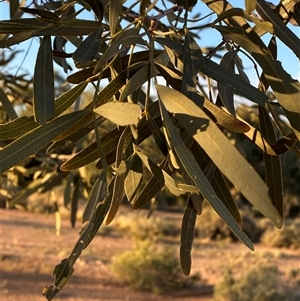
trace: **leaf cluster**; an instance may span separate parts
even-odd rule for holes
[[[281,40],[299,59],[300,41],[285,24],[291,15],[298,21],[298,1],[286,1],[295,5],[288,8],[287,17],[279,7],[273,10],[262,0],[247,1],[246,11],[232,7],[226,0],[212,1],[202,0],[201,5],[207,5],[214,14],[214,21],[208,24],[196,26],[198,19],[188,20],[187,4],[183,6],[163,2],[137,1],[128,7],[125,1],[85,1],[75,2],[48,1],[38,5],[36,1],[29,7],[16,8],[16,1],[11,1],[11,19],[0,22],[1,48],[7,48],[35,37],[40,37],[41,41],[35,63],[33,83],[33,115],[19,118],[12,103],[3,97],[2,103],[10,121],[0,125],[0,172],[4,173],[19,166],[22,161],[42,150],[53,159],[66,159],[60,166],[61,171],[71,174],[95,161],[99,174],[91,189],[82,220],[85,224],[70,256],[54,268],[54,284],[45,288],[44,294],[49,301],[59,292],[72,274],[74,263],[93,238],[104,221],[108,224],[114,220],[122,201],[129,201],[134,210],[146,205],[165,187],[174,195],[186,194],[188,199],[182,222],[180,255],[183,274],[189,275],[191,267],[191,252],[196,220],[202,211],[202,202],[206,199],[239,240],[253,251],[253,244],[241,228],[242,219],[227,184],[228,180],[264,215],[278,227],[282,226],[283,209],[281,155],[291,149],[299,155],[300,122],[299,82],[288,74],[277,59],[277,39]],[[243,135],[263,153],[267,178],[262,179],[228,138],[228,132]],[[64,70],[68,70],[68,60],[72,60],[78,70],[67,77],[67,81],[74,86],[56,98],[54,83],[53,62],[57,62]],[[259,127],[255,127],[236,113],[235,97],[244,97],[258,106]],[[199,30],[205,27],[219,31],[223,37],[222,41],[208,53],[203,53],[197,37]],[[255,66],[259,65],[262,71],[259,75],[259,87],[254,87],[243,68],[241,53],[246,54]],[[151,156],[144,154],[141,144],[150,137],[160,151],[162,159],[159,163]],[[70,176],[68,183],[76,180],[73,193],[73,217],[76,210],[76,201],[85,182],[77,172],[75,178]],[[87,87],[93,89],[94,95],[86,105],[73,105]],[[77,150],[78,143],[90,133],[94,134],[93,142]],[[79,19],[81,11],[93,11],[96,20]],[[117,125],[103,134],[99,128],[109,121]],[[216,63],[212,58],[221,48],[224,52],[220,63]],[[267,33],[271,34],[270,42],[266,46],[261,37]],[[65,51],[67,43],[76,48],[71,54]],[[276,100],[269,100],[267,92],[270,88]],[[261,17],[251,15],[255,7]],[[288,121],[288,125],[282,126],[282,117]],[[30,14],[32,18],[22,18],[23,13]],[[71,155],[62,156],[67,149]]]

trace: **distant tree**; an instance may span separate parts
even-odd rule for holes
[[[300,45],[298,37],[286,26],[289,22],[296,26],[300,24],[299,0],[283,0],[276,6],[262,0],[245,0],[245,10],[233,7],[226,0],[178,1],[96,1],[92,0],[70,1],[34,0],[25,8],[25,1],[10,0],[10,20],[0,21],[1,47],[8,56],[1,61],[2,67],[10,66],[16,52],[11,52],[12,46],[40,36],[40,45],[36,59],[32,84],[25,76],[9,74],[9,68],[2,74],[1,107],[0,143],[0,170],[4,193],[11,175],[22,174],[30,177],[31,183],[16,195],[10,200],[9,205],[14,206],[25,196],[36,190],[43,192],[50,190],[66,178],[65,204],[71,203],[71,220],[74,225],[78,198],[83,189],[91,190],[82,219],[85,224],[71,254],[54,268],[54,284],[45,288],[43,293],[49,301],[61,290],[73,272],[73,265],[94,237],[104,220],[107,225],[114,219],[122,201],[129,200],[134,210],[143,207],[165,187],[174,195],[188,194],[188,198],[182,224],[180,256],[183,273],[189,275],[191,267],[191,252],[197,215],[201,215],[203,199],[207,200],[236,236],[253,251],[252,242],[241,229],[241,216],[227,186],[227,179],[264,215],[280,228],[282,224],[283,211],[281,154],[291,150],[299,157],[300,119],[299,82],[283,69],[281,62],[277,60],[277,39],[281,41],[300,59]],[[232,132],[245,137],[258,148],[264,159],[265,182],[229,139]],[[238,116],[235,95],[244,97],[258,106],[257,126]],[[64,93],[58,93],[53,66],[55,61],[67,73],[73,63],[78,70],[65,78],[70,85]],[[222,39],[209,50],[199,45],[198,33],[204,28],[221,33]],[[259,66],[262,71],[257,71],[259,84],[257,88],[252,85],[243,66],[241,54],[247,55],[255,69]],[[96,161],[98,172],[92,188],[78,169]],[[149,136],[160,151],[161,162],[157,162],[157,157],[143,151],[142,144]],[[16,106],[18,101],[32,108],[32,116],[19,116]],[[93,96],[85,106],[78,99],[87,87],[93,90]],[[213,13],[207,21],[198,13],[206,4]],[[32,85],[33,97],[23,94],[21,84]],[[34,168],[22,163],[30,157],[42,163]],[[100,128],[109,121],[117,125],[105,134]],[[82,19],[80,13],[89,11],[94,14],[95,20]],[[88,147],[80,142],[91,133],[95,136]],[[270,37],[268,46],[260,39],[264,34]],[[213,61],[214,56],[222,57],[220,63]]]

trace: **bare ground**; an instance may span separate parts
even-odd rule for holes
[[[135,292],[118,282],[110,272],[109,264],[112,256],[132,247],[133,241],[128,237],[126,237],[114,233],[104,236],[97,235],[89,247],[85,250],[75,266],[75,271],[71,279],[55,299],[63,301],[84,301],[102,300],[120,301],[163,300],[192,301],[205,301],[212,300],[213,292],[213,287],[220,279],[224,267],[230,264],[237,268],[238,274],[243,268],[251,266],[259,258],[262,262],[271,261],[278,265],[283,272],[287,272],[291,268],[300,267],[300,257],[299,251],[272,249],[257,244],[254,254],[240,243],[228,244],[204,243],[196,240],[193,251],[193,267],[192,274],[198,272],[202,278],[191,288],[178,290],[164,295],[158,295],[142,292]],[[41,293],[45,285],[52,284],[53,280],[51,274],[55,265],[67,257],[78,237],[78,232],[82,226],[78,224],[75,229],[71,229],[69,220],[63,220],[62,225],[61,235],[56,237],[54,215],[41,214],[12,210],[5,210],[0,210],[1,224],[1,262],[0,297],[1,301],[31,301],[46,300]],[[174,213],[166,217],[180,220],[181,215]],[[179,242],[173,241],[179,246]]]

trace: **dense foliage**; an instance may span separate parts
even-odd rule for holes
[[[0,93],[2,121],[0,125],[0,167],[2,191],[10,200],[11,207],[21,203],[23,198],[36,191],[45,192],[65,182],[64,204],[71,207],[71,223],[75,223],[78,198],[88,191],[89,197],[81,220],[85,224],[69,257],[64,259],[54,269],[54,284],[44,289],[44,294],[49,301],[60,291],[72,274],[74,263],[96,234],[104,220],[107,225],[113,221],[122,202],[129,201],[135,210],[148,204],[165,186],[174,196],[187,195],[188,199],[182,222],[180,256],[183,273],[189,275],[191,267],[191,254],[196,218],[202,211],[202,201],[206,199],[235,235],[250,249],[254,249],[252,242],[241,229],[242,219],[228,185],[234,185],[250,203],[278,227],[282,227],[283,211],[283,182],[280,156],[288,151],[299,157],[300,118],[299,83],[286,72],[277,58],[277,39],[281,41],[300,59],[300,39],[286,26],[289,22],[296,26],[300,25],[300,8],[298,0],[283,0],[278,6],[259,0],[245,0],[245,10],[233,7],[226,0],[210,0],[194,1],[127,1],[82,0],[78,1],[33,1],[26,7],[26,1],[10,0],[10,20],[0,21],[0,46],[5,49],[1,64],[8,67],[19,52],[11,50],[12,46],[40,36],[40,44],[35,62],[33,82],[24,75],[13,75],[7,67],[3,73]],[[263,157],[265,173],[263,179],[232,142],[233,135],[246,138]],[[235,102],[238,97],[246,98],[256,106],[258,123],[240,117]],[[198,36],[202,29],[221,32],[222,39],[211,50],[201,47]],[[76,69],[66,79],[70,85],[63,87],[55,82],[54,61],[67,73],[74,65]],[[258,88],[253,87],[241,60],[246,56],[253,63],[259,82]],[[16,174],[28,179],[24,189],[12,197],[11,190]],[[159,155],[146,151],[143,145],[148,140],[160,151]],[[198,13],[205,4],[212,12],[208,20]],[[29,116],[19,116],[17,108],[21,105],[33,113]],[[97,170],[96,178],[91,177],[83,170],[90,170],[91,163]],[[89,100],[80,97],[88,86],[93,95]],[[80,17],[82,12],[94,14],[95,20]],[[268,46],[263,42],[262,36],[269,36]],[[213,57],[222,57],[218,64]]]

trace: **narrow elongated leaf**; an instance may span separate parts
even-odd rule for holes
[[[195,226],[197,215],[196,211],[194,210],[193,205],[191,201],[189,201],[185,210],[183,217],[181,231],[180,257],[181,267],[184,274],[184,275],[188,276],[190,274],[191,266],[191,251],[194,238],[195,234]]]
[[[12,104],[7,97],[2,88],[0,88],[0,101],[2,104],[2,106],[6,112],[10,119],[13,119],[11,120],[18,118],[18,116]]]
[[[53,63],[51,43],[51,36],[44,36],[40,45],[38,52],[34,73],[34,116],[36,122],[43,125],[54,117],[54,78]]]
[[[97,0],[85,0],[85,2],[87,2],[91,7],[93,11],[97,17],[99,21],[102,21],[104,12],[104,8],[102,2]]]
[[[110,102],[112,103],[107,103],[93,110],[95,112],[101,115],[115,123],[122,126],[133,124],[137,125],[139,121],[141,118],[141,107],[136,104],[130,103]]]
[[[73,55],[73,60],[81,64],[84,64],[93,60],[98,52],[98,51],[100,47],[100,40],[103,30],[102,28],[99,29],[91,33],[80,45],[76,50]]]
[[[133,198],[136,196],[137,190],[142,181],[143,173],[142,162],[138,155],[134,155],[129,164],[130,165],[130,169],[128,172],[124,182],[124,188],[127,198],[129,202],[132,202]]]
[[[91,163],[99,158],[99,154],[97,146],[97,142],[95,142],[91,144],[91,145],[84,149],[69,160],[63,163],[60,168],[63,171],[65,171],[77,169],[90,163]],[[119,133],[118,129],[115,128],[115,129],[105,135],[101,138],[101,144],[104,154],[107,154],[116,149],[117,145],[118,145]]]
[[[160,190],[164,187],[164,182],[159,180],[156,176],[152,175],[142,190],[137,196],[137,197],[133,199],[132,204],[133,202],[133,209],[139,209],[143,207],[150,202],[152,198],[156,196]]]
[[[7,146],[0,150],[0,173],[4,172],[13,166],[21,162],[29,156],[35,153],[39,150],[44,147],[54,139],[61,132],[63,128],[70,126],[82,113],[80,112],[75,112],[73,113],[64,115],[55,119],[43,126],[40,126],[17,139],[11,143]]]
[[[299,121],[300,115],[300,103],[299,101],[300,85],[299,81],[293,79],[283,68],[280,62],[271,58],[270,50],[267,47],[267,52],[269,55],[261,48],[262,40],[253,42],[241,28],[231,28],[219,26],[215,26],[223,35],[232,40],[249,52],[260,65],[269,84],[273,90],[278,101],[282,106],[289,121],[298,139],[300,139],[300,125]]]
[[[101,203],[106,195],[107,195],[107,188],[106,173],[107,172],[103,171],[96,180],[94,184],[85,208],[82,217],[82,223],[83,223],[90,220],[93,216],[96,209],[97,205]]]
[[[74,271],[73,267],[81,253],[82,253],[83,249],[87,247],[98,231],[106,215],[110,205],[112,195],[111,191],[113,186],[114,178],[108,187],[108,193],[105,198],[104,202],[98,205],[96,209],[94,214],[89,222],[82,230],[80,236],[69,257],[64,259],[61,263],[56,266],[53,272],[53,276],[55,277],[54,284],[44,287],[43,294],[49,301],[53,299],[56,295],[64,286],[72,275]]]
[[[201,193],[209,202],[214,209],[220,216],[225,222],[232,231],[249,249],[254,250],[254,248],[250,240],[246,234],[242,231],[240,227],[232,216],[228,210],[217,196],[214,191],[209,182],[197,164],[194,158],[189,152],[178,134],[165,108],[161,102],[161,110],[164,122],[165,122],[166,128],[172,142],[175,150],[182,165],[184,169],[194,182],[195,186],[199,189]],[[164,92],[168,90],[173,91],[172,89],[166,87],[161,86],[157,86],[158,91],[160,99],[166,99],[167,97]],[[164,88],[168,89],[164,91]],[[186,97],[183,98],[187,99]]]
[[[283,188],[282,171],[280,157],[278,156],[272,156],[264,153],[264,157],[266,176],[266,182],[269,188],[269,194],[272,201],[282,218],[283,218]],[[260,128],[263,135],[270,141],[274,143],[276,142],[276,138],[273,126],[268,113],[264,108],[259,108],[259,114]]]
[[[4,124],[0,124],[0,139],[11,139],[22,135],[39,126],[34,120],[33,116],[29,117],[23,116],[12,121]],[[83,82],[69,90],[60,96],[55,100],[55,110],[54,115],[55,117],[59,115],[67,109],[82,93],[86,87],[88,83],[87,82]]]
[[[296,56],[300,59],[300,39],[281,21],[277,14],[273,12],[271,8],[264,2],[266,1],[258,0],[257,1],[257,5],[259,9],[259,12],[262,18],[268,21],[273,24],[274,28],[274,33],[282,42],[288,46],[288,48],[292,50]]]
[[[102,56],[95,67],[94,72],[96,72],[105,65],[108,60],[119,53],[121,51],[120,48],[121,44],[124,47],[129,46],[133,44],[138,44],[145,45],[145,43],[139,33],[140,28],[130,28],[132,29],[124,30],[118,35],[112,42],[110,46]]]
[[[219,83],[217,83],[220,96],[221,99],[223,104],[227,109],[233,116],[236,116],[235,112],[234,101],[234,96],[233,89],[218,82]],[[237,51],[228,51],[223,57],[220,62],[220,65],[226,69],[230,70],[230,71],[234,72],[234,64],[235,58],[237,54]]]
[[[278,227],[282,227],[282,219],[273,205],[269,197],[267,187],[259,176],[247,161],[229,141],[225,136],[203,111],[187,98],[179,92],[163,86],[157,86],[158,93],[169,111],[176,114],[175,116],[206,152],[220,170],[262,214],[266,216]],[[204,196],[211,202],[216,203],[215,198],[212,198],[210,194],[215,195],[214,191],[206,191],[206,187],[203,187],[203,181],[196,185]],[[195,180],[195,174],[199,173],[197,166],[189,162],[182,164],[190,168],[189,173],[192,179]],[[179,158],[186,161],[190,156],[185,151]],[[205,176],[203,180],[207,181]],[[229,213],[226,208],[226,214]],[[219,213],[221,217],[223,213]],[[179,151],[182,151],[180,146]],[[194,158],[189,159],[194,161]],[[181,147],[180,141],[178,142]]]
[[[78,203],[80,195],[81,185],[81,180],[79,176],[76,176],[75,175],[73,185],[74,183],[74,188],[71,200],[70,207],[70,220],[72,228],[74,228],[76,223],[77,218]]]
[[[52,22],[58,23],[60,22],[59,18],[56,14],[51,12],[51,11],[39,9],[34,8],[20,7],[19,9],[24,12],[27,13],[38,16],[45,20]]]
[[[122,9],[123,1],[121,0],[113,0],[108,3],[110,3],[109,16],[109,20],[111,36],[113,36],[116,32],[117,26],[119,22],[119,17],[121,13]]]

